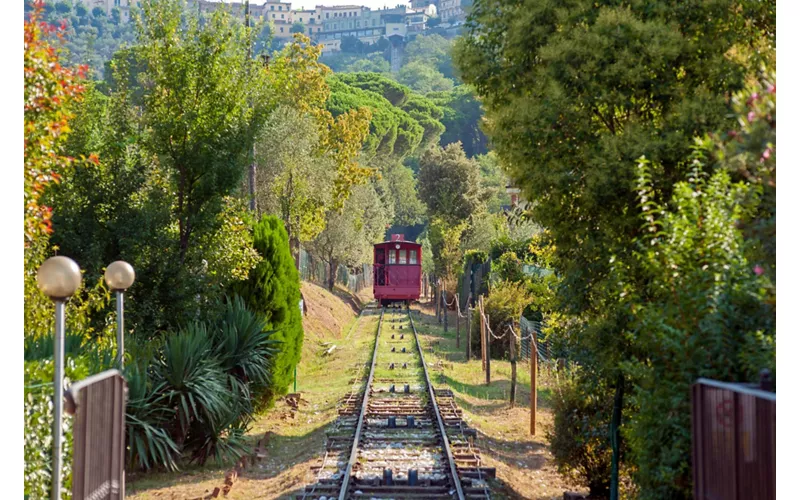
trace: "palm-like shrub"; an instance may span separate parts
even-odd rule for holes
[[[254,394],[262,394],[267,388],[270,381],[270,359],[277,351],[278,341],[271,338],[273,331],[268,330],[266,321],[260,316],[248,310],[242,298],[235,295],[226,305],[224,313],[212,332],[213,353],[219,361],[221,370],[228,376],[228,382],[232,393],[237,394],[245,405],[248,412],[252,411],[251,399]]]
[[[164,392],[165,384],[164,380],[154,380],[148,373],[146,364],[133,363],[125,367],[125,375],[128,385],[128,401],[126,407],[126,436],[128,444],[128,466],[148,469],[158,466],[171,470],[177,469],[175,458],[180,452],[166,429],[176,414],[167,404],[167,398]]]
[[[223,419],[227,402],[225,395],[229,392],[218,360],[213,354],[212,343],[206,325],[202,323],[192,323],[183,330],[167,338],[164,344],[162,356],[156,369],[156,380],[159,384],[163,383],[163,393],[169,406],[177,409],[176,426],[172,431],[179,441],[183,441],[193,421],[199,420],[210,425],[216,425]]]

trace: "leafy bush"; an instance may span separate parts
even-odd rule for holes
[[[45,499],[50,497],[52,475],[53,439],[52,433],[53,425],[53,396],[54,362],[50,360],[25,361],[24,374],[24,492],[27,498]],[[63,414],[62,467],[61,473],[63,489],[62,498],[70,498],[72,454],[72,417]],[[66,380],[81,380],[90,374],[85,359],[79,357],[66,357],[64,371]]]
[[[177,410],[176,425],[172,430],[173,436],[177,437],[180,445],[188,431],[191,423],[198,420],[212,425],[221,419],[226,407],[229,403],[224,396],[228,393],[218,359],[212,355],[212,344],[205,323],[192,323],[179,333],[168,336],[164,344],[162,356],[156,368],[156,380],[163,383],[163,388],[166,404]]]
[[[590,489],[590,496],[598,498],[609,498],[609,492],[612,452],[609,441],[609,429],[607,423],[610,419],[613,403],[613,391],[599,381],[591,381],[579,373],[560,378],[555,387],[553,393],[553,427],[546,432],[559,473],[586,486]]]
[[[511,251],[501,254],[500,258],[492,262],[492,271],[495,275],[497,279],[515,282],[521,282],[524,278],[522,266],[523,264],[522,260],[519,258],[515,252]]]
[[[276,397],[285,393],[293,379],[293,371],[300,358],[303,339],[302,318],[299,306],[300,296],[299,276],[289,249],[288,236],[282,222],[276,216],[264,216],[254,227],[254,245],[263,259],[251,272],[248,280],[235,284],[234,289],[241,297],[249,310],[264,317],[267,328],[274,331],[271,337],[277,343],[277,351],[271,361],[272,370],[271,379],[263,390],[258,392],[255,403],[258,408],[270,406]]]

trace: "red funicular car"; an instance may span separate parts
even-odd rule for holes
[[[395,302],[409,303],[419,299],[421,286],[421,245],[414,242],[405,241],[403,234],[393,234],[390,241],[374,244],[373,275],[373,289],[375,299],[379,301],[382,306]]]

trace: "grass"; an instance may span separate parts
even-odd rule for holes
[[[551,405],[553,385],[557,374],[551,365],[543,364],[537,374],[537,396],[536,435],[530,435],[531,376],[529,361],[517,362],[517,385],[515,406],[510,405],[511,363],[507,360],[492,359],[490,363],[490,382],[487,386],[480,356],[480,347],[472,351],[473,359],[466,361],[466,325],[463,318],[460,323],[460,336],[457,332],[455,311],[449,312],[447,333],[436,319],[434,310],[428,303],[417,307],[414,317],[434,385],[438,388],[449,387],[453,392],[457,403],[464,413],[465,420],[478,431],[477,445],[481,450],[485,465],[497,469],[497,480],[492,482],[492,498],[561,499],[564,491],[581,489],[565,482],[556,470],[548,446],[546,431],[552,423]]]

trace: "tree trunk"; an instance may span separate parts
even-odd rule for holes
[[[622,407],[624,399],[624,376],[620,373],[617,378],[617,385],[614,398],[614,402],[610,430],[610,434],[612,453],[611,475],[610,486],[610,500],[619,500],[619,482],[620,440],[619,428],[621,424],[622,412]]]
[[[336,275],[336,271],[338,268],[338,261],[331,259],[329,262],[329,272],[328,287],[329,291],[333,291],[335,286]]]

